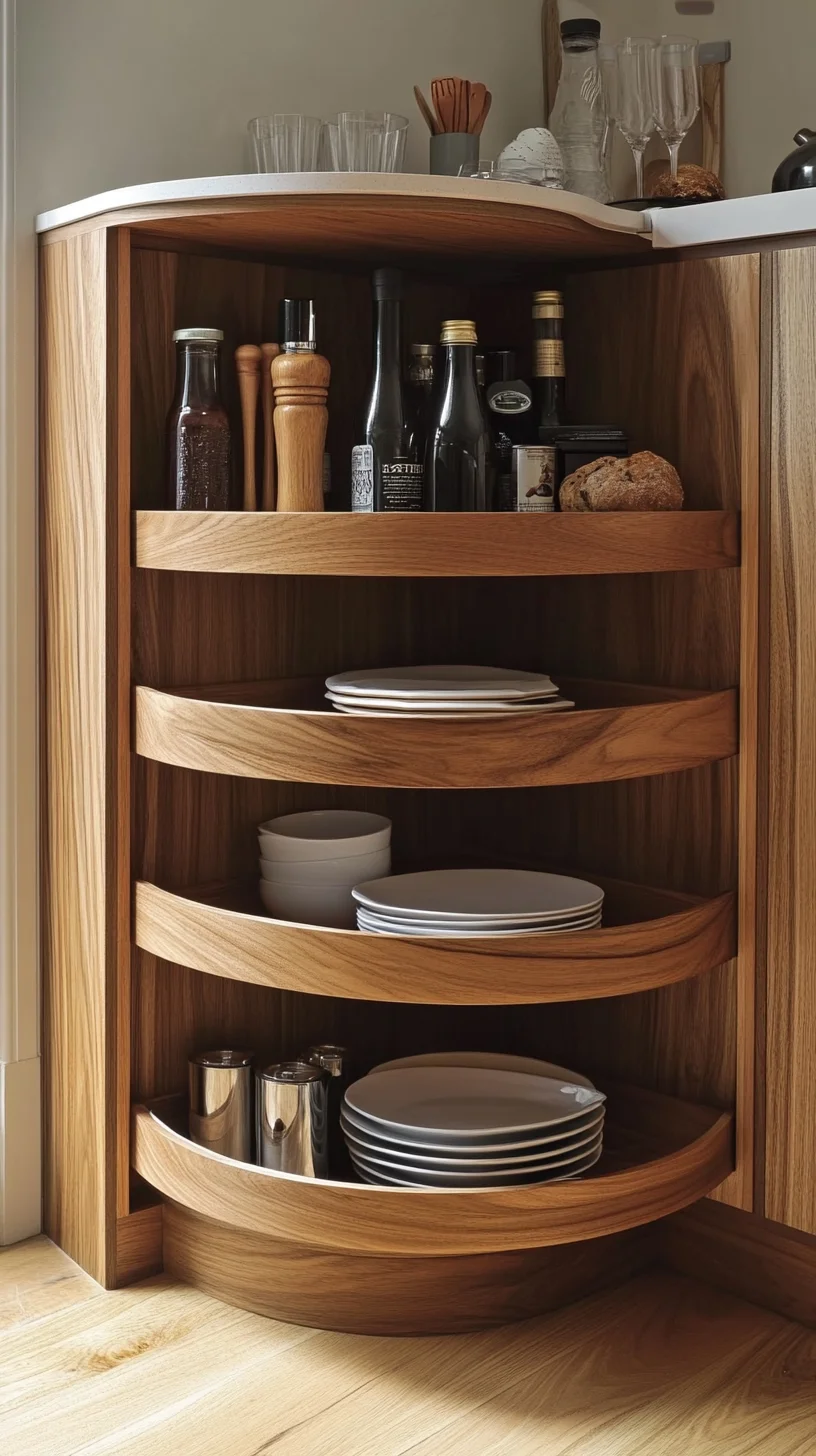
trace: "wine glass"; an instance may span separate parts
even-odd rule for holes
[[[643,160],[645,151],[656,125],[654,87],[655,69],[654,56],[658,43],[651,39],[628,37],[619,43],[617,50],[617,90],[614,119],[618,129],[628,142],[633,154],[636,172],[636,196],[641,199],[644,193],[643,172]]]
[[[601,160],[607,175],[607,182],[610,183],[612,145],[614,136],[618,88],[617,59],[617,50],[613,44],[601,44],[598,51],[599,67],[601,75],[605,114],[605,123],[601,146]]]
[[[665,35],[660,38],[654,54],[656,129],[669,150],[672,179],[677,177],[679,150],[700,109],[699,48],[696,41],[687,37]]]

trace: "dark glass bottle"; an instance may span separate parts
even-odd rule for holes
[[[561,293],[554,290],[535,292],[533,299],[533,398],[539,442],[547,443],[541,432],[556,429],[564,424],[565,390],[565,364],[563,334],[564,307]]]
[[[496,508],[503,511],[516,509],[513,493],[513,447],[530,442],[534,437],[534,419],[532,407],[532,392],[529,383],[516,377],[517,365],[516,354],[512,349],[491,350],[486,357],[487,388],[486,394],[497,464]]]
[[[401,357],[402,274],[398,270],[386,268],[375,271],[373,280],[374,300],[375,356],[374,375],[363,434],[365,442],[352,450],[352,512],[422,510],[423,464],[411,442],[410,422],[406,412],[403,391]]]
[[[411,455],[424,465],[425,449],[434,381],[436,345],[416,343],[410,345],[410,357],[405,392],[406,408],[409,424],[409,440]]]
[[[175,331],[173,336],[177,351],[176,388],[166,425],[167,501],[169,508],[181,510],[227,510],[230,504],[231,458],[229,420],[220,397],[219,380],[219,353],[224,334],[218,329],[192,328]]]
[[[434,392],[434,407],[426,445],[424,509],[432,511],[480,511],[492,509],[493,477],[490,434],[480,398],[475,366],[477,338],[475,324],[466,320],[449,320],[442,325],[439,379]]]

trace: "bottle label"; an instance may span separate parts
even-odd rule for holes
[[[535,339],[533,345],[534,377],[565,377],[565,361],[563,341],[558,339]]]
[[[382,491],[382,509],[386,511],[420,511],[422,507],[424,476],[424,468],[422,464],[397,459],[381,465]]]
[[[351,508],[354,513],[374,512],[374,454],[372,446],[355,446],[352,451],[351,474]]]
[[[532,395],[525,389],[521,388],[519,384],[510,384],[498,383],[490,386],[487,392],[487,400],[489,408],[492,412],[503,415],[515,415],[524,413],[532,407]]]
[[[511,508],[519,512],[552,512],[554,508],[556,469],[556,451],[554,446],[516,446],[513,450],[513,489],[512,493],[513,503]]]

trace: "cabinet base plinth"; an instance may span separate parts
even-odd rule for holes
[[[228,1226],[169,1202],[164,1205],[164,1268],[169,1274],[231,1304],[289,1323],[359,1334],[408,1335],[464,1333],[533,1317],[631,1277],[652,1260],[651,1230],[640,1229],[571,1245],[481,1255],[429,1257],[390,1257],[325,1253]]]

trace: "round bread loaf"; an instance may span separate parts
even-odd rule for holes
[[[642,451],[627,458],[603,457],[578,469],[561,483],[559,494],[560,509],[564,512],[575,511],[658,511],[682,509],[684,497],[679,474],[668,461],[649,451]]]
[[[726,195],[721,182],[715,173],[696,164],[686,163],[679,166],[677,178],[672,178],[669,169],[665,170],[652,184],[650,195],[656,197],[673,197],[695,199],[701,201],[724,200]]]

